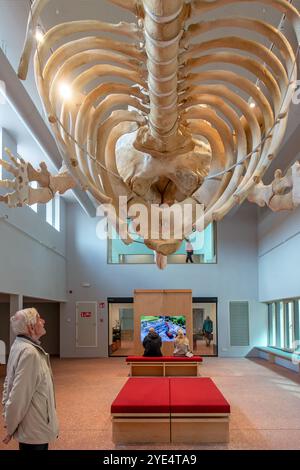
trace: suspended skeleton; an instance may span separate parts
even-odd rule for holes
[[[128,205],[138,202],[148,208],[153,204],[171,206],[176,203],[199,202],[204,205],[203,226],[223,218],[233,207],[247,199],[275,210],[292,209],[300,203],[300,166],[298,162],[284,176],[277,170],[274,182],[267,187],[260,181],[274,158],[285,132],[289,108],[294,91],[297,75],[297,55],[283,33],[270,24],[257,19],[224,17],[202,21],[204,13],[215,12],[228,4],[244,4],[246,0],[109,0],[133,13],[137,19],[136,24],[120,23],[115,25],[93,20],[63,23],[51,28],[37,46],[34,63],[37,86],[65,165],[57,176],[50,175],[45,164],[37,171],[22,160],[18,161],[11,155],[12,165],[2,162],[15,176],[15,181],[2,181],[0,185],[15,190],[0,199],[12,206],[47,202],[54,196],[78,185],[92,195],[98,204],[111,203],[118,209],[118,196],[127,196]],[[50,0],[35,0],[29,17],[26,38],[18,74],[21,79],[26,78],[35,32],[41,12]],[[145,244],[156,252],[156,264],[162,268],[166,263],[166,255],[175,253],[186,233],[178,240],[172,234],[168,240],[151,238],[150,232],[143,234]],[[298,45],[300,41],[300,17],[298,12],[287,0],[265,0],[257,3],[269,5],[283,14],[294,28]],[[61,100],[58,85],[68,81],[73,91],[72,101]],[[249,31],[262,36],[277,49],[278,55],[258,41],[246,39]],[[129,42],[108,38],[104,33],[113,33],[126,38]],[[202,37],[209,31],[216,32],[217,38],[208,41]],[[38,181],[39,189],[29,188],[29,181]],[[224,34],[222,28],[229,28],[231,36]],[[237,67],[245,72],[236,72]],[[78,40],[78,33],[84,36]]]

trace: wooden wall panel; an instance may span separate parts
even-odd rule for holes
[[[144,351],[141,340],[141,317],[144,315],[152,315],[171,316],[184,315],[186,318],[186,331],[191,347],[193,343],[192,308],[192,290],[134,290],[134,347],[136,355],[142,355]],[[174,346],[173,342],[163,342],[162,351],[163,355],[173,355]]]

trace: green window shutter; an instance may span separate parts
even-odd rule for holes
[[[229,306],[230,310],[230,342],[231,346],[249,346],[249,306],[248,302],[238,301],[232,301]]]

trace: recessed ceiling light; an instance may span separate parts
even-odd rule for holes
[[[256,104],[253,102],[251,102],[250,105],[251,108],[255,108]]]

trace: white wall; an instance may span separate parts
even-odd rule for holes
[[[259,301],[269,301],[296,297],[300,297],[300,206],[297,210],[291,211],[285,211],[274,213],[268,208],[263,208],[258,210],[258,220],[257,224],[258,240],[258,264],[259,286]],[[289,115],[287,131],[283,142],[280,148],[279,154],[272,164],[263,182],[270,184],[274,177],[274,171],[279,168],[285,172],[296,160],[300,160],[299,139],[300,105],[292,105]]]
[[[267,301],[287,298],[300,297],[300,207],[292,212],[273,213],[269,211],[262,211],[259,218],[258,229],[258,238],[259,242],[258,251],[259,283],[259,299],[262,301]]]
[[[245,355],[253,346],[266,344],[267,317],[266,307],[258,304],[257,257],[256,208],[246,204],[233,215],[228,215],[218,226],[218,263],[214,265],[169,265],[166,270],[160,271],[153,265],[107,265],[107,242],[99,240],[96,236],[96,226],[98,219],[89,219],[77,205],[69,204],[67,210],[67,230],[68,288],[72,293],[61,317],[61,356],[107,356],[108,331],[107,310],[99,310],[98,332],[99,348],[75,349],[75,302],[89,300],[100,301],[107,300],[107,297],[133,297],[133,289],[163,289],[192,288],[194,297],[218,297],[218,315],[219,355],[238,356]],[[250,302],[250,348],[229,347],[229,304],[230,300],[245,300]],[[82,287],[83,282],[91,284],[89,288]]]
[[[35,213],[30,207],[10,209],[5,204],[0,203],[0,292],[16,294],[21,294],[32,297],[53,300],[65,300],[66,296],[66,240],[65,217],[65,203],[61,199],[61,231],[57,231],[45,221],[45,217]],[[2,136],[2,155],[4,147],[8,147],[16,154],[17,147],[15,142],[5,130]],[[38,209],[44,211],[44,206]]]

